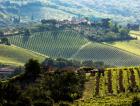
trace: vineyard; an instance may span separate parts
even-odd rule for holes
[[[140,67],[129,67],[127,68],[109,68],[104,71],[104,74],[101,74],[97,73],[93,76],[92,74],[92,77],[90,81],[91,82],[87,84],[89,85],[88,87],[90,86],[90,88],[91,89],[87,88],[85,89],[85,93],[83,96],[87,97],[75,102],[75,105],[82,106],[98,106],[113,105],[119,106],[117,105],[128,106],[132,101],[132,96],[133,98],[136,94],[139,98],[140,96]],[[89,97],[85,96],[88,95],[90,95],[88,94],[93,94]]]
[[[68,58],[73,54],[83,45],[89,41],[87,40],[78,33],[73,31],[64,31],[54,32],[50,31],[48,32],[41,32],[32,34],[29,38],[27,38],[23,36],[19,36],[9,37],[10,42],[15,45],[31,50],[47,55],[47,56],[55,58],[60,57]]]
[[[107,64],[120,66],[124,66],[139,65],[140,63],[140,56],[139,56],[128,51],[125,51],[124,49],[120,49],[113,46],[111,44],[109,45],[98,43],[91,43],[87,45],[72,57],[75,58],[76,58],[80,60],[88,60],[99,61],[103,61]],[[125,49],[128,49],[127,47],[125,48],[125,45],[124,47]]]
[[[136,54],[140,52],[139,51],[135,53],[133,52],[135,51],[131,52],[125,51],[124,48],[130,50],[126,47],[122,48],[116,47],[112,44],[108,45],[101,43],[94,43],[89,41],[78,33],[79,32],[64,30],[66,31],[57,31],[39,32],[31,34],[31,36],[23,36],[21,35],[9,37],[9,41],[13,44],[20,47],[44,54],[50,57],[55,58],[61,57],[69,59],[85,60],[102,61],[107,64],[111,65],[122,66],[139,65],[140,61],[140,56]],[[137,50],[139,45],[133,45],[137,48]],[[112,45],[114,46],[109,46]]]

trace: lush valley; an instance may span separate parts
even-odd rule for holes
[[[140,1],[136,0],[85,0],[0,0],[0,106],[140,106],[140,18]]]

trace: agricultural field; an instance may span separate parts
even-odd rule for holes
[[[55,32],[55,31],[42,32],[32,33],[30,37],[26,36],[19,35],[17,36],[13,36],[8,38],[11,43],[17,46],[34,51],[46,55],[50,57],[55,58],[61,57],[69,59],[74,59],[81,60],[79,61],[85,60],[102,61],[109,65],[122,66],[139,65],[140,61],[140,55],[139,45],[134,45],[134,47],[129,50],[124,50],[128,48],[128,45],[123,46],[124,48],[119,47],[115,47],[114,42],[113,44],[99,43],[91,42],[89,41],[78,33],[79,32],[64,30],[66,31],[59,31]],[[133,50],[137,50],[137,52],[136,52]],[[132,41],[130,42],[135,42],[133,41]]]
[[[120,105],[124,106],[129,106],[131,103],[134,96],[140,97],[139,88],[140,90],[140,67],[123,67],[119,68],[109,68],[105,69],[104,74],[105,75],[97,73],[94,75],[92,75],[88,82],[85,85],[85,90],[82,98],[81,99],[76,101],[72,106],[102,106],[111,105],[116,106]]]
[[[140,31],[132,31],[134,30],[130,31],[130,36],[134,37],[138,37],[136,38],[140,40]]]
[[[45,56],[42,55],[28,50],[14,46],[12,46],[0,45],[0,63],[5,64],[19,66],[19,65],[22,66],[28,61],[28,59],[32,58],[37,59],[41,62],[45,59]]]
[[[104,43],[110,46],[112,46],[119,49],[123,50],[127,52],[132,53],[138,56],[140,56],[140,40],[133,40],[129,41],[125,41],[121,42],[122,41],[110,43]]]
[[[113,47],[112,44],[107,45],[109,44],[99,43],[94,43],[90,42],[92,43],[88,43],[85,47],[81,49],[72,56],[72,58],[75,58],[81,60],[79,59],[84,60],[102,61],[106,63],[106,64],[118,66],[124,66],[139,65],[140,63],[140,56],[134,54],[128,51],[123,50],[119,48]],[[127,45],[126,48],[127,50]],[[125,46],[124,47],[125,49]]]
[[[9,39],[11,43],[20,47],[35,51],[49,56],[54,58],[61,57],[68,58],[72,56],[80,47],[88,42],[88,40],[83,37],[78,33],[73,31],[64,31],[54,32],[50,31],[48,32],[41,32],[32,34],[29,38],[28,38],[21,36],[17,36],[9,37]]]
[[[136,35],[140,35],[140,31],[136,31],[132,30],[130,32],[130,36],[132,34]]]

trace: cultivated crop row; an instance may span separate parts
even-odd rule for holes
[[[95,84],[94,89],[95,89],[93,93],[95,97],[96,96],[101,96],[112,95],[116,95],[122,93],[127,93],[131,92],[131,93],[135,92],[139,92],[140,90],[140,68],[138,67],[133,67],[129,68],[115,68],[105,69],[104,76],[100,75],[100,77],[97,73],[95,76],[92,77],[95,77]]]

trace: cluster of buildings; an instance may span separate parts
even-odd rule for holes
[[[53,20],[54,21],[56,21],[55,25],[59,27],[59,26],[68,25],[77,25],[81,23],[84,23],[91,24],[91,21],[87,20],[89,19],[84,18],[80,18],[72,17],[71,19],[63,20]],[[48,24],[52,24],[52,21],[52,20],[48,20],[44,21],[46,20],[43,21]]]
[[[104,25],[108,25],[108,24],[111,20],[112,19],[106,18],[101,19],[103,18],[96,19],[98,18],[93,19],[95,18],[92,19],[91,17],[90,19],[88,18],[83,17],[79,18],[75,17],[70,18],[72,19],[62,20],[53,20],[56,22],[55,25],[56,27],[60,27],[66,25],[74,25],[85,24],[94,26],[95,25],[99,23]],[[49,24],[48,25],[52,24],[52,22],[51,24],[52,20],[44,20],[45,24]]]

